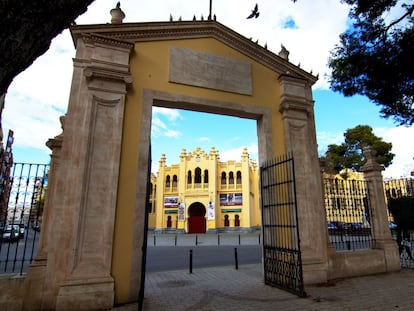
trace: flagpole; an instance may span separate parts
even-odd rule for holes
[[[209,3],[209,19],[212,19],[212,0],[210,0]]]

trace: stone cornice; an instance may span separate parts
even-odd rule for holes
[[[305,80],[311,85],[317,81],[316,77],[289,62],[278,55],[255,43],[227,27],[215,21],[210,20],[208,21],[153,22],[143,23],[105,24],[99,25],[79,25],[71,27],[71,31],[74,42],[76,42],[78,38],[87,34],[105,40],[114,40],[114,42],[122,42],[132,44],[139,42],[202,38],[214,38],[278,73],[287,75]]]
[[[133,50],[134,44],[130,42],[128,42],[107,36],[88,33],[81,33],[79,37],[77,38],[82,37],[86,44],[87,43],[92,43],[94,44],[99,43],[104,45],[108,45],[118,47],[129,50]]]
[[[89,66],[85,68],[84,73],[85,77],[90,80],[96,78],[100,79],[107,80],[121,81],[128,85],[132,84],[132,76],[128,73],[123,71],[119,71],[111,69],[93,66]]]

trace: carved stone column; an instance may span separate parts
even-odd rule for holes
[[[381,173],[383,167],[375,161],[376,151],[370,148],[366,148],[363,153],[368,162],[360,169],[364,174],[365,179],[368,183],[369,199],[371,210],[371,224],[373,231],[373,238],[375,241],[375,248],[381,249],[384,251],[386,271],[396,271],[400,270],[400,260],[397,243],[393,239],[389,228],[387,206],[385,199],[385,194],[383,185],[383,181]]]
[[[284,123],[286,150],[292,152],[294,158],[299,227],[300,243],[302,254],[303,271],[305,284],[318,283],[327,281],[328,262],[327,251],[328,240],[326,230],[326,213],[323,200],[319,162],[317,153],[316,132],[314,122],[313,104],[311,86],[306,84],[306,81],[297,79],[286,75],[279,76],[281,91],[281,102],[279,110],[282,114],[282,118]]]
[[[125,99],[127,87],[132,81],[129,71],[129,56],[134,44],[85,34],[76,41],[77,52],[74,61],[74,68],[72,86],[67,114],[65,118],[64,135],[60,137],[58,172],[51,185],[52,199],[48,207],[53,211],[48,219],[47,231],[48,239],[43,239],[40,249],[39,260],[43,257],[47,260],[44,274],[42,306],[33,307],[36,309],[76,310],[107,309],[113,308],[114,292],[114,281],[111,275],[112,252],[117,190]]]
[[[104,309],[113,307],[114,291],[114,281],[111,275],[111,267],[117,188],[119,174],[120,154],[126,88],[132,81],[129,71],[129,56],[133,44],[91,36],[85,36],[77,41],[77,55],[75,62],[79,76],[74,77],[65,130],[64,155],[66,162],[66,190],[62,195],[62,203],[65,207],[66,218],[68,223],[65,227],[66,231],[60,237],[61,242],[68,246],[63,268],[65,272],[64,278],[59,288],[56,304],[56,310]],[[55,244],[57,252],[59,246]]]

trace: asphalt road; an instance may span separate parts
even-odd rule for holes
[[[0,246],[0,274],[5,273],[15,273],[26,272],[31,262],[35,258],[37,250],[38,245],[39,233],[31,229],[25,229],[25,236],[17,241],[1,241]]]
[[[190,250],[192,250],[192,268],[195,269],[204,267],[236,265],[236,253],[235,248],[237,251],[237,261],[238,265],[256,263],[260,263],[262,255],[262,245],[238,245],[236,246],[176,246],[148,247],[147,250],[146,271],[149,272],[186,269],[190,269]]]

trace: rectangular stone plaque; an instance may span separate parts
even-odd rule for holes
[[[195,86],[247,95],[252,95],[252,86],[251,63],[244,61],[222,56],[181,47],[171,46],[170,51],[169,81],[172,82]]]

